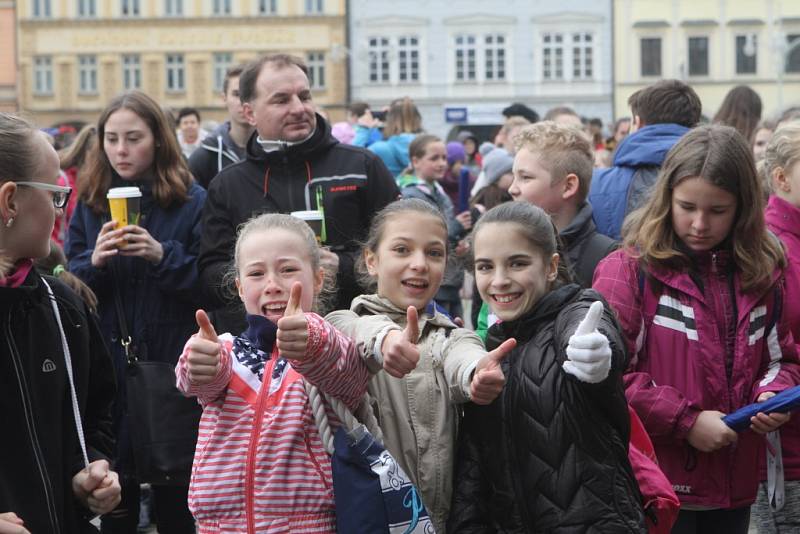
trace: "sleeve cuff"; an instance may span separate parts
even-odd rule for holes
[[[461,384],[462,394],[467,400],[471,400],[471,382],[473,378],[474,372],[479,360],[476,360],[468,365],[464,370],[462,375]]]
[[[686,439],[690,430],[695,423],[699,415],[702,410],[687,401],[687,404],[686,408],[677,421],[675,428],[675,434],[678,439]]]
[[[390,332],[394,330],[401,330],[398,326],[394,325],[387,325],[376,335],[375,340],[373,347],[372,353],[372,357],[377,364],[381,367],[383,366],[383,356],[381,351],[383,342],[386,336]]]

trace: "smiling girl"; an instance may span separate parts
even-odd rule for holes
[[[776,429],[788,419],[788,415],[760,413],[751,420],[751,429],[737,435],[721,419],[724,415],[753,402],[760,402],[798,382],[797,354],[786,314],[782,270],[786,264],[779,240],[766,231],[761,190],[750,147],[733,128],[715,125],[696,128],[685,135],[669,152],[648,203],[626,221],[624,232],[625,248],[611,254],[597,266],[593,284],[617,313],[632,361],[625,376],[626,396],[653,440],[660,465],[680,497],[682,508],[673,533],[747,533],[751,505],[756,495],[761,435]]]
[[[630,424],[620,376],[628,362],[616,321],[597,293],[574,284],[562,259],[555,226],[544,210],[522,201],[502,204],[484,213],[473,233],[475,280],[482,298],[501,321],[489,329],[486,348],[494,348],[513,336],[520,343],[501,364],[507,383],[499,398],[487,406],[467,405],[460,439],[455,492],[448,530],[460,533],[509,532],[644,532],[644,518],[638,486],[628,459]]]

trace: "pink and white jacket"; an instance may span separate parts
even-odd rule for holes
[[[687,435],[701,410],[717,410],[726,414],[753,402],[764,391],[781,391],[800,382],[797,353],[786,314],[774,318],[775,285],[783,292],[780,273],[775,272],[773,287],[758,294],[742,293],[738,274],[724,252],[708,254],[694,278],[689,273],[650,268],[644,290],[640,290],[638,261],[623,250],[618,250],[601,261],[594,274],[593,287],[603,295],[617,314],[631,357],[629,369],[624,378],[627,399],[641,419],[654,444],[660,467],[670,480],[683,505],[713,509],[726,509],[749,505],[756,497],[759,459],[763,454],[763,437],[748,430],[741,433],[735,444],[711,453],[699,452],[688,444]]]
[[[796,342],[800,341],[800,209],[788,202],[775,196],[771,196],[765,213],[766,223],[769,230],[776,234],[784,244],[788,264],[785,270],[785,280],[786,298],[784,302],[784,313],[787,315],[793,336]],[[781,443],[785,480],[800,480],[800,418],[796,415],[780,428]],[[762,480],[766,480],[766,471],[762,469]]]
[[[279,358],[275,345],[276,325],[261,316],[248,316],[249,329],[236,339],[227,333],[219,337],[222,345],[219,371],[211,383],[199,387],[189,382],[185,348],[176,366],[177,386],[186,396],[196,396],[203,406],[189,492],[189,507],[198,523],[200,533],[308,533],[334,533],[336,529],[330,457],[325,450],[312,413],[303,377],[327,394],[342,400],[352,411],[359,403],[371,374],[350,340],[316,314],[306,313],[309,331],[307,361],[299,362]],[[335,431],[340,422],[331,409],[326,406],[330,423]]]

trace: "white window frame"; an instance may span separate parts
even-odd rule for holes
[[[368,60],[367,61],[367,75],[368,83],[372,85],[387,84],[391,83],[391,63],[390,59],[391,47],[391,39],[388,37],[374,36],[367,39]],[[375,73],[376,79],[372,80],[373,72]]]
[[[39,95],[53,95],[53,79],[52,56],[34,56],[33,61],[33,84],[34,94]]]
[[[759,60],[758,48],[759,40],[759,36],[757,32],[753,31],[744,31],[733,35],[734,53],[734,60],[733,71],[736,76],[755,76],[758,74]],[[739,68],[738,57],[739,53],[738,44],[738,40],[742,37],[745,41],[745,47],[747,42],[748,37],[752,40],[754,54],[751,58],[754,64],[754,71],[750,72],[739,72]]]
[[[325,9],[324,0],[305,0],[305,13],[317,15],[324,14]]]
[[[139,54],[126,54],[121,57],[122,73],[123,90],[140,89],[141,87],[141,59]]]
[[[212,74],[213,84],[213,90],[216,92],[222,92],[227,71],[233,66],[233,56],[232,52],[217,52],[213,54]]]
[[[576,31],[571,34],[571,56],[572,79],[584,81],[594,80],[596,71],[594,64],[595,54],[595,36],[593,32],[589,31]]]
[[[184,16],[184,4],[183,0],[163,0],[164,15],[168,17],[180,17]]]
[[[167,93],[180,93],[185,91],[185,64],[184,55],[179,53],[166,54],[165,61],[165,85]]]
[[[508,80],[507,47],[508,40],[506,34],[501,32],[491,32],[483,35],[483,79],[487,82],[504,82]]]
[[[47,19],[52,18],[52,0],[32,0],[31,6],[32,14],[31,12],[33,18],[42,19]]]
[[[711,35],[707,34],[686,34],[686,56],[685,71],[687,78],[708,78],[711,74],[711,70],[712,66],[711,61],[711,48],[712,42]],[[694,39],[705,39],[706,43],[706,72],[698,74],[691,74],[691,51],[690,42]]]
[[[141,16],[141,0],[120,0],[120,13],[121,17],[126,18],[135,18]]]
[[[82,95],[93,95],[98,93],[98,67],[97,56],[93,55],[77,55],[78,77],[78,93]]]
[[[665,36],[660,34],[658,35],[641,35],[637,36],[638,43],[638,73],[640,78],[645,79],[649,79],[658,78],[663,76],[665,64],[664,59],[664,50]],[[659,60],[659,73],[655,74],[645,74],[643,68],[642,43],[645,40],[658,40],[659,42],[660,55]]]
[[[218,16],[228,16],[232,15],[232,4],[231,0],[212,0],[212,14]]]
[[[326,59],[324,51],[313,51],[306,54],[306,62],[309,74],[309,85],[312,90],[326,90]]]
[[[397,75],[396,79],[398,84],[416,84],[420,83],[420,69],[421,65],[420,60],[421,55],[420,48],[420,39],[418,35],[412,34],[398,35],[396,39],[397,45]]]
[[[566,70],[565,38],[570,33],[560,30],[544,31],[541,36],[542,56],[542,70],[541,72],[543,81],[563,81],[566,79],[565,74]]]
[[[456,83],[474,83],[478,81],[478,43],[479,37],[477,33],[458,33],[453,37],[454,59],[453,65],[454,69],[454,79]]]
[[[278,0],[258,0],[258,13],[261,15],[272,15],[277,14],[278,10]]]
[[[96,18],[97,14],[97,0],[77,0],[77,10],[76,17],[82,19],[86,18],[88,19],[92,18]]]

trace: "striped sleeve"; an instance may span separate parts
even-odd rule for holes
[[[322,391],[341,400],[352,410],[357,407],[366,389],[370,374],[366,364],[359,354],[352,340],[340,332],[318,315],[313,313],[306,313],[309,332],[307,348],[308,359],[303,362],[292,360],[290,362],[294,369]]]
[[[201,385],[195,384],[190,381],[187,361],[188,353],[188,340],[176,366],[176,388],[187,397],[196,396],[201,404],[205,405],[216,400],[225,393],[227,386],[230,381],[232,369],[231,360],[232,343],[233,339],[230,334],[223,334],[220,338],[221,345],[220,360],[217,374],[210,383]]]
[[[766,340],[760,375],[754,389],[753,401],[757,400],[760,395],[765,392],[779,392],[794,386],[800,383],[800,355],[798,355],[798,348],[792,334],[789,322],[789,314],[785,313],[785,304],[781,310],[781,315],[777,319],[770,330],[766,335]],[[779,281],[782,301],[786,303],[786,293],[784,284]],[[773,302],[773,309],[777,306]]]

